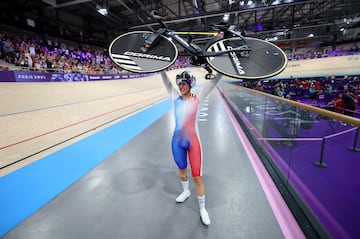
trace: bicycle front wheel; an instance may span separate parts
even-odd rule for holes
[[[174,43],[169,40],[161,34],[156,44],[150,49],[145,52],[141,50],[145,43],[144,38],[147,34],[153,34],[149,31],[135,31],[123,34],[113,40],[109,48],[109,54],[113,62],[122,69],[132,72],[139,73],[149,73],[158,72],[167,68],[173,64],[176,60],[178,55],[178,51]]]
[[[241,48],[241,51],[235,51],[212,57],[207,57],[206,59],[210,66],[222,74],[238,79],[255,80],[272,77],[282,72],[285,68],[287,64],[287,58],[284,52],[277,46],[269,42],[260,39],[252,38],[245,38],[245,40],[238,37],[233,37],[220,40],[209,46],[207,50],[209,52],[217,52],[221,51]]]

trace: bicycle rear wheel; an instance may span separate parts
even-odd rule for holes
[[[237,48],[243,46],[243,47],[248,46],[251,51],[236,51],[223,54],[213,57],[207,57],[206,59],[211,67],[223,74],[237,79],[254,80],[272,77],[282,72],[285,68],[287,64],[287,58],[284,52],[280,48],[273,44],[263,40],[254,38],[244,38],[247,40],[244,40],[238,37],[233,37],[231,38],[223,39],[216,42],[209,46],[207,50],[209,52],[215,52]]]
[[[169,40],[160,34],[158,41],[151,49],[144,52],[140,49],[144,46],[144,35],[153,33],[149,31],[135,31],[133,32],[129,32],[119,36],[112,41],[109,48],[109,54],[113,62],[122,69],[132,72],[139,73],[151,73],[163,70],[172,65],[176,60],[178,55],[178,51],[174,43]]]

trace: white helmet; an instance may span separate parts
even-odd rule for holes
[[[186,82],[191,88],[195,87],[196,83],[196,79],[194,75],[190,72],[188,71],[184,71],[181,73],[176,75],[176,84],[178,85],[182,82]]]

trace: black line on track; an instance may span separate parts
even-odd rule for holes
[[[124,115],[117,117],[116,118],[103,123],[97,126],[82,132],[76,135],[62,141],[58,143],[43,149],[39,151],[27,156],[15,161],[11,163],[0,167],[0,170],[4,169],[10,166],[14,165],[31,157],[46,151],[57,146],[69,141],[94,130],[96,130],[96,129],[111,123],[119,119],[127,116],[137,111],[141,110],[142,109],[139,109],[132,111]],[[143,109],[149,107],[147,106],[145,107],[141,108]]]
[[[134,92],[123,94],[109,96],[98,98],[86,100],[75,102],[70,102],[70,103],[54,105],[40,108],[31,109],[23,111],[17,112],[8,113],[4,114],[0,114],[0,117],[7,116],[15,115],[20,114],[43,110],[48,109],[61,107],[73,105],[85,103],[101,100],[111,98],[120,97],[118,96],[123,96],[135,93],[143,92],[145,91],[134,91]]]

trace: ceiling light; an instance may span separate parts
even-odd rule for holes
[[[103,7],[99,5],[97,5],[96,8],[99,13],[104,16],[108,15],[108,10],[105,6],[105,4]]]
[[[278,37],[276,36],[273,37],[265,38],[265,41],[268,41],[273,42],[278,40]]]
[[[104,16],[108,15],[108,13],[107,9],[103,8],[100,8],[96,10],[98,11],[98,12]]]

